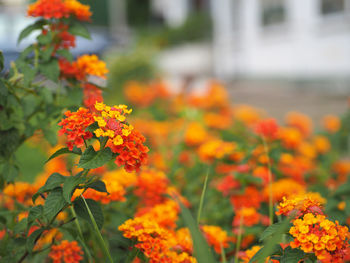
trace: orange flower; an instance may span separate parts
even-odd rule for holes
[[[301,132],[297,129],[292,127],[284,127],[279,130],[279,138],[282,142],[283,146],[287,148],[288,149],[294,149],[298,147],[301,143],[303,139],[302,136]]]
[[[312,132],[313,127],[312,121],[309,117],[304,114],[297,112],[291,112],[287,114],[286,118],[286,122],[288,126],[293,127],[299,130],[304,137],[308,137]]]
[[[327,137],[320,135],[313,137],[313,144],[317,152],[321,154],[325,154],[326,153],[330,150],[331,146],[331,145]]]
[[[27,12],[28,16],[39,17],[44,17],[45,19],[49,19],[53,18],[60,19],[65,17],[69,17],[71,15],[75,16],[78,20],[85,21],[89,21],[91,14],[89,6],[81,4],[81,3],[75,0],[39,0],[34,3],[29,5]]]
[[[28,16],[37,17],[44,17],[45,19],[49,19],[54,18],[58,19],[69,16],[69,11],[67,7],[62,0],[38,0],[38,1],[28,6],[28,10],[27,12]]]
[[[136,186],[134,192],[136,196],[140,197],[140,201],[146,205],[146,206],[150,206],[161,203],[165,200],[163,196],[167,193],[168,183],[169,185],[168,179],[163,172],[152,170],[142,170],[137,178]]]
[[[95,107],[97,114],[94,118],[99,127],[94,132],[97,137],[104,137],[108,138],[107,145],[113,152],[118,154],[115,161],[118,166],[124,165],[125,170],[129,172],[139,170],[141,165],[146,163],[148,148],[144,145],[145,139],[139,132],[134,129],[134,127],[126,122],[126,114],[130,114],[132,110],[128,109],[126,105],[122,105],[111,107],[107,106],[103,103],[96,102]]]
[[[55,263],[67,262],[72,263],[77,263],[83,260],[83,252],[76,241],[68,242],[67,240],[63,240],[59,245],[53,245],[49,254],[49,256],[53,261]]]
[[[261,216],[257,211],[256,209],[252,207],[246,208],[247,207],[242,207],[237,211],[235,216],[233,220],[233,226],[239,226],[242,219],[242,224],[249,227],[259,223]]]
[[[300,219],[293,220],[293,225],[289,232],[295,239],[289,244],[293,248],[299,248],[307,253],[313,252],[321,262],[331,262],[328,260],[330,257],[332,262],[343,262],[344,252],[349,246],[349,242],[350,234],[346,226],[340,226],[337,220],[334,224],[331,220],[326,219],[324,215],[315,215],[311,213],[307,213]]]
[[[238,120],[249,126],[254,124],[258,122],[259,121],[262,114],[260,111],[248,105],[241,105],[234,107],[233,112],[234,117]]]
[[[300,195],[305,194],[306,190],[304,185],[292,179],[285,178],[279,180],[272,183],[272,190],[273,200],[280,201],[282,201],[283,197],[289,198],[296,195]],[[264,192],[264,197],[267,201],[267,199],[269,195],[269,188],[267,185],[264,189],[263,194]]]
[[[78,111],[74,112],[69,111],[65,112],[66,119],[65,117],[58,125],[63,126],[59,131],[59,135],[67,134],[67,145],[70,151],[72,151],[74,146],[81,148],[84,146],[84,140],[90,139],[94,135],[89,131],[85,131],[86,128],[94,122],[93,116],[89,110],[81,107]]]
[[[277,206],[278,210],[275,214],[280,215],[282,214],[287,216],[291,214],[295,216],[296,217],[302,216],[303,214],[308,213],[323,214],[321,207],[325,202],[326,200],[323,198],[317,193],[312,193],[302,194],[298,196],[287,198],[283,197],[283,201]]]
[[[230,245],[228,243],[230,239],[227,234],[226,231],[222,230],[220,227],[216,226],[205,225],[201,227],[201,228],[203,232],[206,239],[210,246],[214,246],[213,247],[216,253],[221,254],[221,247],[226,248]]]
[[[228,155],[232,154],[236,148],[236,144],[233,142],[225,142],[219,139],[210,139],[212,140],[208,140],[204,143],[198,148],[198,152],[200,159],[204,162],[211,162],[216,159],[221,159]]]
[[[83,21],[89,21],[92,14],[90,10],[90,7],[87,5],[82,4],[76,0],[65,0],[64,3],[70,14],[74,15],[78,20]]]
[[[88,75],[92,75],[97,76],[103,78],[105,78],[107,73],[108,73],[108,69],[106,67],[106,63],[98,59],[99,58],[95,55],[84,55],[77,58],[76,64],[79,70],[79,71],[83,72],[84,76]]]
[[[136,214],[137,217],[140,217],[146,220],[152,220],[158,223],[160,227],[167,228],[175,228],[176,226],[176,222],[178,219],[179,207],[177,203],[171,200],[167,200],[167,201],[161,204],[151,207],[147,207],[139,210]]]
[[[187,145],[191,146],[195,146],[200,144],[204,142],[208,137],[208,135],[206,131],[202,125],[200,123],[196,122],[191,122],[188,126],[185,132],[185,141]]]
[[[265,139],[269,139],[272,140],[277,138],[279,128],[275,119],[272,118],[268,119],[262,120],[257,123],[255,127],[255,133],[265,138]]]
[[[332,115],[327,115],[323,117],[322,121],[324,129],[330,133],[335,133],[339,130],[341,126],[341,122],[338,116]]]

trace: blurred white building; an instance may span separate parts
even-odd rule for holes
[[[211,9],[214,25],[213,51],[214,71],[220,77],[232,79],[237,76],[270,78],[271,77],[310,78],[349,78],[350,74],[350,0],[211,0]]]

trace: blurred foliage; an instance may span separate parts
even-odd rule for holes
[[[122,101],[123,96],[122,92],[122,88],[125,84],[127,82],[131,80],[146,81],[154,78],[157,72],[156,68],[154,64],[153,58],[156,52],[156,48],[151,46],[138,46],[126,52],[125,50],[121,51],[116,51],[106,54],[106,59],[108,66],[110,72],[109,73],[107,96],[105,96],[107,102],[117,101]]]
[[[183,24],[183,25],[176,27],[144,27],[138,28],[139,40],[142,43],[151,43],[160,47],[161,48],[165,48],[171,46],[182,44],[190,42],[196,42],[210,39],[212,35],[212,22],[210,16],[207,12],[200,11],[191,13]]]

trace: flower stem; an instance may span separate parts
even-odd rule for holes
[[[113,263],[113,260],[110,254],[104,239],[103,238],[98,227],[93,215],[92,214],[87,203],[85,199],[82,195],[80,195],[87,209],[88,213],[93,225],[94,231],[98,239],[100,245],[103,251],[103,252],[108,259],[109,263]]]
[[[93,262],[93,260],[89,250],[85,243],[85,241],[82,232],[79,222],[79,221],[73,206],[71,206],[70,209],[72,214],[75,219],[74,221],[78,231],[78,236],[84,249],[86,253],[88,258],[88,262],[91,263]]]
[[[267,157],[268,175],[268,180],[269,198],[269,213],[270,225],[274,224],[273,223],[273,216],[274,218],[273,210],[274,212],[273,200],[272,181],[271,164],[269,156],[269,149],[266,141],[264,137],[262,137],[262,139],[266,156]]]
[[[203,188],[200,201],[199,208],[197,216],[197,224],[201,223],[200,222],[201,213],[203,209],[204,200],[207,187],[207,185],[209,174],[209,168],[208,168],[205,179]]]
[[[243,215],[241,215],[240,218],[238,234],[236,247],[236,251],[235,256],[234,263],[238,263],[238,256],[241,244],[242,237],[243,223]]]

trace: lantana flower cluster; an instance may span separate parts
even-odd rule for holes
[[[29,5],[28,10],[28,15],[34,17],[43,17],[46,19],[51,19],[55,18],[56,19],[67,18],[73,15],[77,19],[81,21],[89,21],[92,14],[88,5],[82,4],[76,0],[39,0],[34,3]]]

